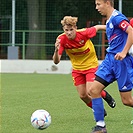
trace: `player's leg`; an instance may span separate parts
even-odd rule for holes
[[[72,75],[74,84],[76,87],[78,93],[81,100],[85,102],[88,107],[92,108],[92,103],[90,95],[88,95],[87,87],[88,88],[91,86],[92,82],[93,81],[89,82],[88,81],[90,80],[91,76],[90,77],[91,73],[89,76],[89,79],[87,75],[88,72],[86,73],[79,72],[81,73],[74,71],[73,70]]]
[[[86,72],[86,79],[87,83],[86,84],[86,88],[89,88],[94,80],[95,78],[95,73],[97,70],[97,66],[96,68],[90,69]],[[111,96],[107,91],[103,90],[102,89],[101,96],[108,104],[111,108],[114,108],[116,105],[116,103],[112,96]]]
[[[86,84],[79,84],[81,85],[77,85],[76,88],[78,92],[80,99],[86,103],[88,107],[89,106],[91,109],[92,107],[91,98],[87,93],[86,88]]]
[[[117,80],[118,85],[120,93],[121,99],[124,105],[128,106],[133,107],[133,99],[132,95],[133,81],[133,59],[132,57],[128,55],[122,62],[121,60],[121,62],[118,73],[119,74],[119,78]]]
[[[121,99],[123,104],[127,106],[133,107],[133,102],[132,91],[127,91],[129,92],[120,92]]]
[[[93,82],[87,82],[86,85],[86,90],[87,88],[86,93],[88,94],[88,90]],[[102,90],[101,96],[106,97],[108,96],[106,95],[108,95],[106,91]],[[86,103],[87,105],[88,106],[92,108],[92,100],[88,103]],[[104,110],[104,117],[107,116],[107,113],[105,109]],[[89,96],[90,95],[88,95],[88,96]],[[110,96],[110,95],[109,94],[109,96]]]
[[[92,68],[94,69],[89,69],[89,70],[85,72],[86,78],[86,93],[90,92],[89,91],[90,86],[91,86],[94,81],[95,77],[95,73],[97,69],[98,68]],[[111,97],[112,100],[112,97],[106,92],[107,91],[102,90],[101,95],[103,97],[107,99],[108,99],[108,101],[111,101],[110,98]],[[105,109],[104,110],[104,117],[107,116],[107,113]],[[92,101],[88,104],[86,105],[90,105],[91,104],[92,106]],[[107,98],[107,96],[110,96],[110,97]]]
[[[89,94],[91,95],[92,99],[92,107],[94,111],[94,115],[96,123],[96,125],[93,130],[92,133],[95,132],[106,131],[106,129],[104,119],[104,106],[103,101],[101,96],[101,92],[104,88],[105,86],[99,82],[98,81],[94,81],[89,90]]]
[[[74,84],[76,87],[78,93],[81,100],[85,102],[87,105],[88,106],[91,108],[92,108],[91,98],[88,94],[86,90],[86,79],[85,74],[80,73],[76,71],[72,71],[72,76]]]
[[[102,90],[112,82],[113,76],[112,78],[111,73],[110,66],[105,64],[109,64],[111,62],[108,59],[108,55],[106,55],[106,60],[103,61],[96,73],[96,77],[95,80],[91,86],[89,90],[89,94],[91,95],[92,99],[92,107],[94,111],[94,116],[96,121],[96,125],[92,131],[92,133],[100,132],[100,131],[105,133],[107,132],[105,123],[104,118],[104,106],[103,101],[101,95]],[[107,81],[105,80],[103,79],[107,79]]]
[[[78,92],[80,99],[86,103],[86,105],[92,109],[92,100],[90,96],[91,95],[87,95],[89,94],[86,92],[88,92],[86,88],[88,87],[86,86],[90,86],[92,83],[93,82],[88,82],[85,84],[81,84],[76,86],[76,88]],[[105,109],[104,110],[104,117],[107,116],[107,113]],[[83,76],[82,79],[84,79]]]

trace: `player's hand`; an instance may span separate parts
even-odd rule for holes
[[[60,39],[56,39],[55,46],[55,51],[58,51],[59,49],[60,43]]]
[[[127,55],[121,52],[119,53],[117,53],[114,58],[117,60],[123,60],[126,56]]]

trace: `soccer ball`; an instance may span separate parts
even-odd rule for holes
[[[50,126],[51,122],[51,114],[50,116],[49,112],[45,111],[47,110],[40,109],[38,110],[37,110],[34,112],[33,113],[31,117],[31,123],[34,128],[42,130],[48,128]]]

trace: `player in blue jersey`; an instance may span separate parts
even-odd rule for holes
[[[100,95],[100,92],[106,87],[110,84],[115,81],[117,81],[122,103],[127,106],[133,107],[133,102],[132,91],[131,93],[133,86],[133,58],[132,56],[128,54],[128,52],[133,43],[133,29],[129,23],[128,19],[121,13],[115,9],[114,8],[114,0],[95,0],[96,8],[101,15],[106,16],[107,19],[106,24],[106,32],[108,40],[109,46],[107,49],[107,53],[105,58],[102,63],[99,67],[96,73],[96,77],[89,90],[89,95],[91,95],[92,99],[92,107],[94,111],[94,116],[96,121],[96,125],[93,129],[91,133],[107,133],[107,131],[104,119],[104,107],[102,99]]]

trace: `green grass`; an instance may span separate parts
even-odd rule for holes
[[[90,133],[91,129],[95,124],[95,123],[91,109],[86,106],[80,99],[71,79],[71,75],[67,75],[55,74],[57,75],[49,74],[1,74],[1,89],[0,100],[2,109],[1,115],[0,121],[1,129],[0,133]],[[108,133],[133,133],[133,126],[129,123],[133,118],[133,110],[130,108],[122,105],[116,83],[109,85],[106,90],[116,99],[117,105],[114,109],[110,108],[106,103],[104,104],[107,111],[108,115],[105,119],[107,125]],[[31,126],[30,119],[32,113],[38,109],[45,109],[51,114],[52,118],[52,122],[50,126],[45,130],[39,130],[35,129]]]

